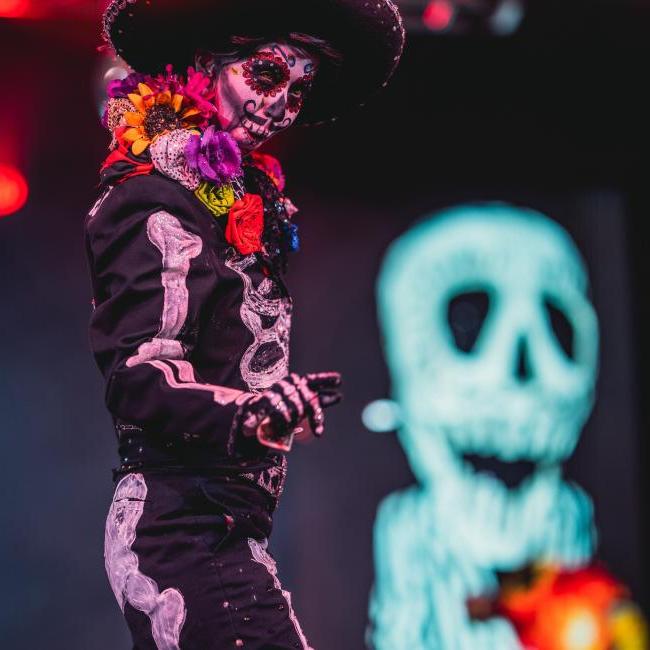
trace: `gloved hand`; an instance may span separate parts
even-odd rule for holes
[[[283,451],[290,451],[294,436],[298,431],[301,424],[307,423],[315,436],[320,437],[324,431],[324,409],[332,406],[341,401],[341,374],[334,372],[308,374],[303,376],[293,373],[263,392],[248,399],[242,406],[239,413],[239,421],[240,434],[246,437],[257,437],[258,442],[265,446]]]

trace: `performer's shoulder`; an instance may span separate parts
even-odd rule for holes
[[[164,210],[183,220],[192,220],[192,207],[196,199],[192,194],[176,181],[157,174],[134,176],[120,183],[103,188],[96,202],[86,217],[85,228],[89,232],[109,227],[132,225],[146,219],[156,210]]]

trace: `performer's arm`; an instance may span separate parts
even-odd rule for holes
[[[236,436],[255,436],[262,445],[286,451],[290,450],[293,431],[300,422],[307,419],[313,432],[319,436],[323,429],[322,407],[328,407],[340,401],[340,376],[336,373],[320,373],[303,377],[293,374],[258,395],[204,382],[190,360],[198,332],[199,315],[204,304],[217,288],[218,279],[199,229],[173,194],[165,202],[148,200],[119,186],[87,222],[88,247],[94,270],[96,308],[91,321],[90,334],[94,354],[107,382],[106,403],[115,417],[156,431],[158,435],[173,437],[191,435],[231,453]],[[158,192],[146,192],[163,199],[165,187],[161,185]]]
[[[95,292],[96,308],[92,317],[90,331],[91,344],[98,364],[106,380],[106,402],[111,413],[120,419],[149,428],[162,436],[176,437],[186,434],[196,436],[227,451],[232,422],[239,405],[251,395],[230,388],[212,385],[202,380],[189,359],[198,334],[198,320],[202,306],[216,287],[217,279],[204,242],[195,223],[176,206],[170,207],[141,199],[124,200],[126,188],[118,187],[87,225],[88,244],[95,271]]]

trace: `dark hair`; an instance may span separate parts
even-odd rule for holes
[[[326,61],[329,65],[339,66],[343,60],[343,55],[325,40],[311,35],[297,32],[292,32],[288,34],[277,36],[253,37],[240,35],[230,37],[233,48],[219,52],[211,51],[205,51],[197,52],[196,59],[199,66],[211,73],[229,63],[252,54],[261,45],[272,41],[289,44],[321,62]]]

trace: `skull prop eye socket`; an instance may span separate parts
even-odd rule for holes
[[[567,358],[573,361],[576,361],[575,340],[575,329],[567,313],[557,300],[548,294],[543,297],[543,303],[550,327],[554,334],[557,342]]]
[[[483,288],[469,291],[464,291],[451,295],[447,307],[447,321],[456,348],[463,353],[470,354],[474,351],[477,341],[491,308],[491,294],[487,289]]]

